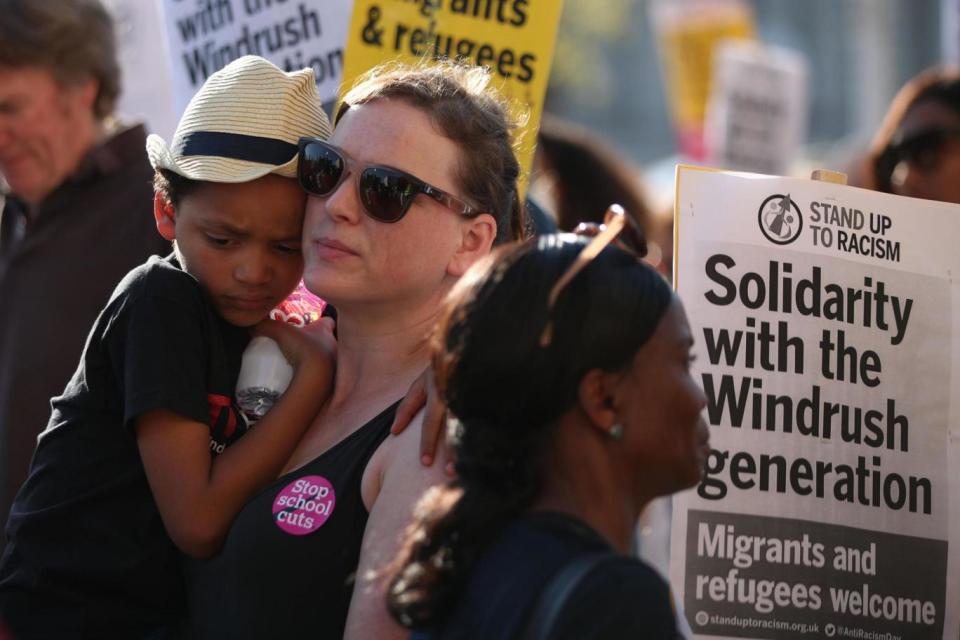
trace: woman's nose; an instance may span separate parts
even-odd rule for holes
[[[362,215],[361,204],[357,196],[357,190],[355,184],[356,176],[350,171],[341,181],[334,191],[324,198],[311,198],[311,201],[317,200],[331,218],[345,222],[356,223]]]

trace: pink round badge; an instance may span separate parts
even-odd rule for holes
[[[286,533],[294,535],[307,535],[319,529],[327,520],[333,512],[335,504],[335,494],[332,485],[323,477],[314,475],[301,477],[288,485],[278,493],[274,501],[272,510],[275,524]]]

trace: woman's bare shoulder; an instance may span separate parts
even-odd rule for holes
[[[415,499],[424,488],[437,484],[449,479],[444,473],[442,465],[436,461],[431,466],[424,466],[421,462],[421,452],[420,445],[424,411],[420,410],[411,421],[410,425],[401,433],[387,437],[381,444],[371,458],[366,467],[361,482],[361,493],[366,509],[370,512],[386,484],[391,484],[391,494],[398,495],[408,494]]]

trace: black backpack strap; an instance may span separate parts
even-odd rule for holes
[[[597,552],[578,557],[568,563],[550,580],[537,599],[534,609],[525,627],[524,634],[520,637],[524,640],[548,640],[568,600],[587,576],[606,562],[623,560],[621,556],[612,552]]]

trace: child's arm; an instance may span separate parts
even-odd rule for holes
[[[335,350],[331,321],[324,319],[318,329],[298,329],[273,321],[260,322],[256,332],[275,339],[295,370],[290,386],[269,412],[246,434],[214,460],[210,454],[210,431],[208,426],[166,410],[151,411],[136,418],[135,425],[138,445],[151,489],[168,533],[174,542],[184,553],[197,558],[209,557],[219,549],[233,519],[251,495],[277,477],[303,434],[327,399],[333,378],[333,354]]]

